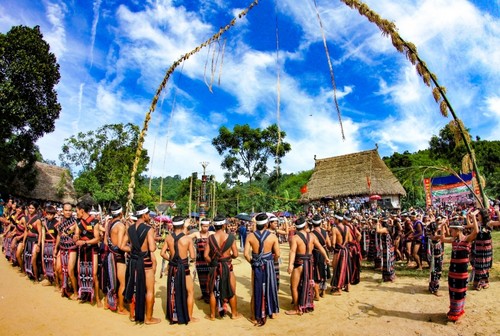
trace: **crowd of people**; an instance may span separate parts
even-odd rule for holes
[[[464,208],[419,210],[380,212],[353,208],[338,212],[319,207],[293,218],[281,218],[269,212],[258,213],[246,222],[219,216],[197,220],[175,215],[166,235],[153,223],[148,206],[138,205],[132,215],[125,215],[121,205],[113,201],[105,214],[95,211],[90,201],[79,201],[75,207],[68,203],[62,205],[27,203],[15,198],[8,198],[2,217],[2,249],[6,258],[23,275],[46,286],[54,286],[62,296],[128,315],[131,321],[148,324],[158,323],[162,320],[153,316],[156,271],[159,264],[161,276],[166,275],[167,290],[166,319],[171,323],[185,324],[198,321],[193,315],[195,276],[197,276],[203,300],[210,306],[210,313],[206,318],[211,320],[228,315],[235,319],[239,318],[235,277],[232,262],[241,252],[252,268],[251,287],[251,321],[260,327],[279,313],[278,291],[280,286],[281,244],[289,243],[289,260],[286,270],[290,276],[291,309],[286,311],[286,315],[300,315],[314,310],[315,303],[327,294],[337,296],[349,291],[361,281],[362,260],[380,271],[383,281],[396,281],[395,262],[406,263],[406,267],[422,270],[424,263],[430,268],[429,292],[439,296],[440,280],[443,267],[443,243],[452,243],[452,250],[448,278],[450,309],[447,315],[450,321],[457,321],[464,313],[465,297],[470,276],[473,289],[481,290],[489,288],[489,270],[492,266],[491,229],[500,225],[498,205],[489,209]],[[155,252],[160,241],[162,264],[157,263]],[[473,266],[469,277],[469,264]]]

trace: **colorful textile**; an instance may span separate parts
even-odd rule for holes
[[[395,280],[395,270],[394,266],[395,260],[394,251],[394,247],[392,244],[391,234],[385,233],[380,235],[381,257],[382,274],[384,282],[391,281]]]
[[[44,245],[42,258],[44,274],[51,283],[55,280],[54,265],[54,252],[55,242],[53,241],[45,240]]]
[[[205,302],[209,303],[210,293],[208,286],[209,264],[205,261],[204,257],[204,253],[206,246],[208,242],[208,238],[200,238],[202,237],[196,239],[195,243],[196,247],[196,270],[202,295]]]
[[[102,263],[101,288],[106,297],[107,304],[110,310],[115,311],[117,308],[117,290],[118,286],[117,273],[117,262],[124,260],[124,252],[120,250],[118,246],[114,245],[111,239],[111,231],[116,224],[121,223],[119,219],[115,219],[109,223],[107,231],[107,248],[105,248],[102,257]]]
[[[302,271],[301,276],[298,287],[298,302],[294,303],[297,305],[299,311],[303,313],[306,312],[310,312],[314,310],[315,283],[313,279],[313,269],[312,254],[309,250],[309,246],[310,238],[307,232],[305,237],[300,231],[296,233],[304,243],[306,247],[306,254],[296,254],[296,259],[302,266]]]
[[[331,289],[334,290],[347,289],[350,282],[350,269],[349,264],[350,260],[350,255],[349,251],[347,247],[341,244],[336,244],[334,249],[336,261],[336,265],[333,270],[331,284],[333,288]],[[346,238],[347,229],[345,226],[342,230],[339,226],[338,228],[342,236],[342,241],[345,242]]]
[[[273,256],[272,252],[263,253],[264,242],[270,234],[270,232],[266,230],[264,231],[255,231],[254,234],[259,242],[259,254],[252,253],[252,257],[251,264],[253,272],[253,302],[256,322],[260,325],[264,325],[266,323],[267,317],[272,317],[272,314],[279,313],[278,292]]]
[[[431,246],[432,255],[430,265],[430,270],[429,289],[430,293],[435,294],[439,290],[440,284],[439,284],[442,272],[443,260],[443,256],[444,252],[443,245],[440,241],[432,241]]]
[[[78,253],[78,287],[79,285],[78,295],[79,299],[83,301],[93,301],[95,293],[94,289],[93,266],[93,260],[94,254],[97,254],[97,251],[91,246],[80,246]]]
[[[326,259],[324,257],[321,253],[319,249],[313,248],[312,254],[314,262],[313,265],[313,269],[314,281],[319,285],[319,289],[323,290],[327,289],[327,280],[331,278],[330,265],[326,263]],[[321,232],[314,230],[312,232],[316,237],[321,245],[325,250],[327,249],[326,242],[327,232],[321,228]]]
[[[33,279],[35,276],[33,270],[32,263],[32,259],[33,251],[37,243],[38,239],[37,237],[27,237],[24,248],[23,256],[24,264],[24,268],[25,272],[29,277]]]
[[[54,256],[55,244],[57,235],[57,231],[58,221],[54,219],[51,221],[41,221],[45,229],[45,234],[44,245],[42,253],[42,260],[43,270],[45,275],[50,282],[53,282],[55,279],[54,264]]]
[[[488,286],[489,280],[489,270],[491,269],[493,260],[493,252],[491,232],[489,230],[482,228],[478,234],[473,244],[472,249],[471,262],[473,267],[474,277],[474,281],[473,285],[475,289],[481,289]]]
[[[464,310],[468,279],[468,269],[469,255],[471,248],[471,244],[466,241],[459,241],[457,240],[452,243],[452,251],[448,279],[450,303],[450,309],[447,315],[449,320],[454,321],[458,320],[465,312]]]
[[[211,260],[209,274],[209,288],[214,294],[219,315],[222,317],[226,314],[226,308],[228,300],[234,296],[233,290],[230,284],[230,273],[233,270],[231,257],[222,258],[224,252],[230,249],[235,239],[234,234],[229,234],[228,237],[221,247],[217,244],[217,241],[214,235],[209,236],[208,243],[210,247],[210,256]]]

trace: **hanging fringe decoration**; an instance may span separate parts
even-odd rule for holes
[[[342,139],[345,140],[345,136],[342,121],[341,114],[338,103],[337,96],[337,90],[336,85],[333,68],[326,40],[326,36],[320,15],[317,5],[316,0],[313,0],[316,11],[317,17],[320,27],[324,46],[327,60],[329,68],[331,80],[333,88],[334,94],[334,100],[336,109],[338,116],[340,127],[341,129]]]
[[[221,58],[221,62],[219,68],[218,84],[220,87],[220,81],[222,73],[223,62],[224,60],[225,48],[227,40],[227,38],[225,38],[224,41],[222,48]]]
[[[204,67],[204,77],[203,75],[204,81],[210,92],[212,92],[211,85],[211,83],[208,83],[207,80],[207,75],[206,77],[208,62],[212,47],[212,43],[211,42],[208,46],[207,55]]]
[[[226,26],[220,28],[218,32],[213,35],[207,40],[189,52],[181,56],[178,60],[173,63],[167,71],[153,98],[149,109],[145,116],[143,127],[138,138],[138,143],[131,173],[131,177],[128,188],[128,194],[126,208],[126,213],[128,214],[132,208],[132,201],[134,197],[135,183],[135,179],[145,138],[148,128],[151,115],[155,110],[160,95],[167,83],[174,70],[183,62],[187,60],[191,56],[197,53],[211,43],[217,40],[236,23],[237,18],[233,18]],[[238,19],[244,17],[254,6],[258,5],[258,0],[254,0],[248,7],[238,14]]]

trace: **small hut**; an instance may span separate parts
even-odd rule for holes
[[[64,168],[40,162],[35,162],[34,167],[37,174],[37,185],[31,190],[27,190],[27,189],[18,177],[13,183],[13,188],[10,192],[15,195],[30,199],[36,199],[45,201],[58,202],[63,203],[68,202],[72,204],[76,204],[76,193],[73,184],[72,178],[68,170]]]
[[[379,203],[383,204],[385,208],[400,208],[400,197],[407,194],[398,180],[393,174],[380,157],[377,149],[322,159],[316,159],[314,171],[307,185],[307,189],[301,196],[301,203],[309,203],[326,199],[334,199],[350,197],[360,197],[369,200],[378,199]]]

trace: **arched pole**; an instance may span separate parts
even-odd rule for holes
[[[133,164],[130,181],[128,188],[128,195],[126,207],[126,213],[128,214],[132,209],[132,201],[134,197],[135,183],[135,177],[143,147],[145,136],[147,132],[149,123],[151,116],[155,109],[159,98],[169,79],[173,72],[181,63],[185,61],[205,47],[217,40],[236,23],[237,18],[233,18],[226,26],[220,28],[218,32],[213,35],[207,40],[191,51],[182,56],[170,66],[165,75],[154,96],[149,110],[146,114],[142,129],[139,135],[138,144],[135,157]],[[238,14],[238,19],[244,17],[254,6],[258,5],[259,0],[254,0],[248,7]]]
[[[378,26],[384,36],[390,36],[394,47],[400,52],[405,54],[407,58],[412,64],[416,66],[417,71],[427,86],[431,87],[431,81],[435,86],[433,89],[433,95],[436,102],[440,104],[440,110],[443,116],[447,117],[449,111],[456,123],[467,151],[471,159],[473,170],[477,178],[478,186],[481,196],[481,205],[484,209],[488,207],[488,200],[485,194],[482,186],[480,182],[480,172],[470,143],[466,135],[466,132],[446,96],[446,92],[445,88],[439,85],[436,75],[430,72],[425,62],[418,55],[416,46],[412,43],[408,42],[401,38],[394,23],[383,18],[374,11],[370,9],[368,5],[358,0],[340,0],[349,7],[357,9],[360,15],[364,16],[371,22]]]

